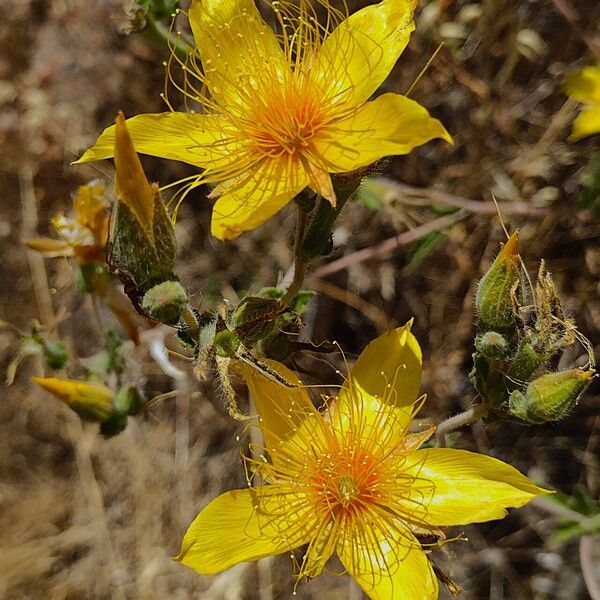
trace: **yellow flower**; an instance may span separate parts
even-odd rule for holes
[[[211,501],[198,515],[186,533],[177,560],[203,574],[214,574],[239,563],[283,552],[309,544],[297,576],[313,577],[320,573],[335,551],[346,569],[372,599],[424,600],[437,597],[438,583],[427,555],[432,546],[425,543],[428,538],[444,539],[440,528],[502,518],[508,507],[519,507],[544,491],[513,468],[496,459],[461,450],[441,448],[419,449],[433,429],[411,435],[406,430],[420,403],[417,399],[421,375],[421,351],[408,325],[386,333],[367,346],[351,370],[338,395],[323,414],[315,410],[305,387],[287,388],[246,366],[242,368],[259,415],[269,460],[263,455],[253,462],[255,470],[267,484],[228,492]],[[278,363],[270,363],[290,382],[296,381],[294,374]]]
[[[576,119],[573,125],[573,129],[569,141],[575,141],[596,133],[600,133],[600,63],[596,66],[591,66],[572,72],[567,78],[564,85],[564,89],[565,93],[574,99],[584,103],[587,105],[581,112]]]
[[[49,257],[68,256],[75,256],[79,264],[86,264],[94,262],[104,263],[104,249],[108,238],[109,220],[109,213],[107,204],[104,198],[104,186],[96,180],[78,188],[73,200],[74,215],[70,217],[61,214],[53,218],[51,223],[61,239],[41,238],[31,239],[26,242],[29,247]]]
[[[445,128],[416,102],[396,93],[385,93],[369,103],[368,99],[385,80],[407,43],[414,28],[413,15],[417,0],[385,0],[348,16],[325,0],[320,2],[326,14],[325,25],[317,23],[316,11],[309,1],[271,0],[272,20],[278,24],[276,32],[264,22],[252,0],[192,0],[189,17],[197,49],[184,67],[187,95],[203,112],[175,112],[137,115],[126,122],[138,152],[189,163],[205,170],[189,184],[187,189],[206,182],[218,184],[212,195],[218,197],[213,209],[212,232],[218,238],[232,238],[265,222],[307,186],[335,204],[336,200],[330,174],[350,172],[364,167],[385,156],[404,154],[436,137],[452,142]],[[115,128],[109,126],[78,163],[113,157]]]

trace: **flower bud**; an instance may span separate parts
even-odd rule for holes
[[[142,301],[142,307],[149,317],[167,325],[176,325],[179,321],[182,309],[186,306],[188,299],[187,293],[179,281],[166,281],[156,285],[146,292]]]
[[[278,318],[287,311],[285,306],[280,300],[272,298],[250,297],[245,297],[235,309],[229,318],[228,327],[234,331],[235,333],[244,344],[251,346],[275,333],[278,328]]]
[[[215,334],[212,344],[212,347],[216,355],[225,358],[230,358],[235,355],[241,343],[239,338],[236,333],[227,329],[225,329]]]
[[[113,208],[111,232],[107,260],[111,272],[124,283],[126,293],[138,310],[144,293],[157,284],[178,280],[173,272],[177,253],[177,248],[172,221],[160,196],[158,185],[148,183],[128,130],[123,116],[120,112],[116,122],[115,137],[115,156],[117,201]]]
[[[479,282],[476,298],[476,306],[480,330],[493,330],[503,332],[512,332],[516,326],[516,318],[513,301],[514,290],[518,286],[519,278],[518,234],[514,233],[505,244],[491,266]]]
[[[113,392],[105,386],[70,379],[48,378],[41,378],[33,377],[33,381],[65,403],[83,419],[98,422],[106,421],[111,415],[113,408]]]
[[[475,348],[488,359],[503,358],[507,356],[510,350],[509,345],[505,337],[500,333],[493,331],[489,331],[475,337]]]
[[[521,382],[528,382],[537,370],[544,366],[549,359],[551,354],[539,351],[526,335],[520,340],[515,354],[511,361],[510,367],[508,368],[507,375],[510,380]]]
[[[576,405],[583,393],[590,384],[594,374],[593,370],[584,371],[579,369],[545,374],[532,381],[527,387],[524,394],[518,390],[514,390],[509,397],[509,411],[511,415],[527,423],[542,423],[558,420],[568,414],[572,407]]]

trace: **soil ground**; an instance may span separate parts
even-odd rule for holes
[[[566,138],[579,105],[564,96],[559,86],[570,69],[593,63],[593,39],[600,40],[600,4],[595,0],[485,0],[474,2],[439,0],[422,4],[415,35],[383,89],[405,92],[443,40],[444,45],[411,94],[443,121],[456,140],[453,147],[435,141],[407,156],[388,160],[377,168],[381,176],[424,190],[417,200],[405,192],[383,194],[378,211],[355,202],[346,208],[337,226],[332,260],[350,256],[344,269],[312,277],[311,284],[319,292],[306,319],[306,335],[315,342],[337,340],[351,360],[378,332],[415,316],[414,331],[424,350],[425,417],[437,422],[472,405],[476,394],[468,380],[474,333],[474,287],[505,237],[490,199],[498,199],[507,228],[520,228],[523,258],[533,274],[543,257],[562,294],[564,308],[593,343],[600,341],[600,227],[596,215],[576,202],[582,173],[594,152],[600,152],[600,135],[572,145]],[[133,419],[125,432],[107,441],[31,384],[30,376],[44,373],[40,359],[25,359],[12,386],[4,388],[0,407],[0,597],[8,600],[147,599],[218,599],[275,600],[292,596],[292,567],[287,556],[241,565],[215,578],[200,577],[171,561],[189,522],[206,502],[221,491],[245,484],[238,454],[248,441],[240,425],[224,416],[222,396],[216,380],[200,386],[190,378],[178,381],[189,393],[155,404],[144,418]],[[27,251],[22,240],[49,233],[48,219],[59,211],[69,211],[73,190],[95,176],[112,181],[111,165],[69,166],[121,109],[128,115],[162,110],[164,49],[135,34],[120,34],[128,2],[79,0],[3,0],[0,14],[0,319],[28,331],[35,320],[67,341],[75,354],[85,358],[98,349],[88,300],[73,291],[73,266],[65,259],[45,260]],[[464,529],[468,541],[451,544],[437,556],[445,571],[463,585],[465,600],[583,600],[589,596],[581,572],[578,542],[559,544],[553,539],[558,517],[533,506],[513,512],[504,520]],[[291,206],[262,228],[225,244],[209,236],[210,202],[201,190],[185,202],[176,229],[182,251],[178,274],[206,308],[276,281],[290,267],[290,239],[280,233],[294,228]],[[570,494],[582,488],[595,500],[600,495],[598,389],[596,385],[570,415],[558,423],[528,428],[507,423],[467,428],[457,444],[502,458],[551,488]],[[441,216],[434,189],[478,202],[466,218],[446,229],[432,247],[408,244],[359,262],[352,254]],[[176,385],[149,355],[147,342],[136,348],[128,346],[129,359],[150,398]],[[359,599],[361,594],[346,577],[336,577],[333,572],[298,587],[298,599]],[[194,172],[183,165],[143,159],[151,179],[165,183]],[[19,341],[9,327],[0,329],[0,363],[4,372],[19,350]],[[583,360],[580,347],[565,357],[565,366]],[[177,368],[188,370],[187,362],[172,359]],[[597,546],[587,558],[599,562]],[[575,7],[581,19],[568,19]]]

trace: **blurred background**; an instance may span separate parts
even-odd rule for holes
[[[351,360],[377,334],[414,316],[414,330],[424,352],[425,417],[437,422],[471,406],[477,396],[467,377],[473,351],[475,286],[505,238],[491,197],[497,198],[507,229],[520,228],[522,256],[534,276],[543,257],[561,292],[564,310],[592,342],[600,340],[600,192],[585,187],[594,157],[600,155],[600,135],[573,144],[566,141],[579,106],[560,91],[566,73],[600,59],[600,4],[595,0],[440,0],[420,3],[416,31],[383,90],[405,93],[442,43],[444,44],[410,94],[443,122],[456,140],[453,147],[438,141],[377,166],[376,177],[344,211],[336,228],[334,252],[311,277],[307,286],[319,292],[305,318],[309,340],[337,340]],[[222,491],[246,484],[239,454],[249,442],[241,424],[227,417],[216,377],[201,385],[192,378],[188,363],[173,356],[169,366],[154,359],[150,351],[163,343],[163,330],[143,333],[140,345],[126,344],[127,363],[149,398],[177,388],[180,394],[156,403],[117,437],[107,440],[30,382],[30,376],[48,374],[39,356],[24,357],[0,401],[0,597],[8,599],[216,599],[274,600],[291,597],[293,581],[289,556],[240,565],[214,578],[197,576],[169,559],[178,551],[183,532],[200,508]],[[163,111],[165,46],[142,33],[129,33],[136,2],[112,0],[1,0],[0,19],[0,319],[28,333],[37,321],[47,333],[65,340],[72,354],[85,359],[99,350],[89,299],[73,290],[74,265],[65,259],[45,259],[27,249],[22,240],[50,234],[49,217],[70,210],[76,186],[97,177],[112,182],[112,164],[69,166],[122,109],[126,115]],[[580,557],[579,536],[559,536],[562,516],[532,505],[501,521],[461,529],[469,541],[448,545],[436,555],[444,570],[464,587],[463,599],[585,599],[600,589],[600,581],[585,584],[579,559],[600,566],[600,543],[596,537]],[[209,236],[210,202],[202,189],[190,195],[182,207],[176,229],[181,252],[178,273],[203,310],[215,308],[223,298],[236,302],[239,294],[273,284],[291,267],[290,243],[295,214],[290,206],[261,228],[226,244]],[[457,443],[461,447],[495,455],[592,512],[600,490],[600,423],[597,384],[572,414],[556,424],[529,427],[506,423],[466,428]],[[361,599],[349,577],[336,577],[337,564],[331,572],[298,587],[298,599]],[[150,179],[164,184],[193,173],[190,166],[143,158]],[[6,324],[0,330],[0,360],[5,374],[23,348],[18,334]],[[581,364],[584,350],[577,346],[565,359],[566,365]],[[381,248],[378,243],[397,236],[397,242]],[[178,344],[166,333],[166,346],[176,349]],[[324,379],[333,368],[321,360]]]

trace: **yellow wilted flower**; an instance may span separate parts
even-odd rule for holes
[[[258,412],[269,460],[263,455],[251,461],[255,471],[268,484],[228,492],[211,501],[198,515],[186,533],[177,560],[203,574],[214,574],[239,563],[283,552],[309,544],[298,571],[298,578],[318,576],[333,552],[372,599],[428,600],[437,597],[438,585],[428,554],[432,539],[445,540],[440,528],[502,518],[508,507],[517,507],[546,492],[508,465],[496,459],[462,450],[442,448],[419,449],[434,429],[410,435],[406,429],[421,403],[417,399],[421,376],[421,351],[408,325],[386,333],[368,345],[351,370],[338,395],[323,415],[315,409],[304,387],[287,388],[249,367],[242,367]],[[275,362],[270,365],[290,382],[297,381],[292,372]]]
[[[212,194],[218,198],[213,210],[212,233],[219,238],[232,238],[263,223],[308,186],[335,205],[336,199],[330,175],[358,170],[387,155],[402,155],[436,137],[452,141],[444,126],[416,102],[398,94],[387,93],[369,102],[371,95],[380,87],[405,47],[414,28],[413,15],[417,0],[386,0],[350,15],[333,7],[328,0],[320,0],[320,7],[327,14],[323,24],[318,23],[316,10],[309,1],[271,0],[270,6],[276,31],[264,22],[252,0],[192,0],[188,15],[197,47],[185,66],[186,94],[203,112],[176,112],[137,115],[126,122],[138,152],[189,163],[204,169],[203,174],[193,178],[187,189],[206,182],[219,184]],[[78,163],[113,157],[115,129],[109,126]]]
[[[572,72],[565,81],[564,88],[565,93],[574,99],[586,104],[586,106],[577,117],[573,125],[573,129],[569,141],[575,141],[596,133],[600,133],[600,63],[596,66],[591,66]]]
[[[41,238],[31,239],[26,242],[29,247],[49,257],[68,256],[75,256],[79,264],[85,264],[95,262],[104,262],[104,250],[108,237],[109,216],[108,205],[104,198],[104,185],[96,180],[79,187],[73,199],[73,216],[68,217],[61,214],[52,219],[51,223],[61,239]]]

